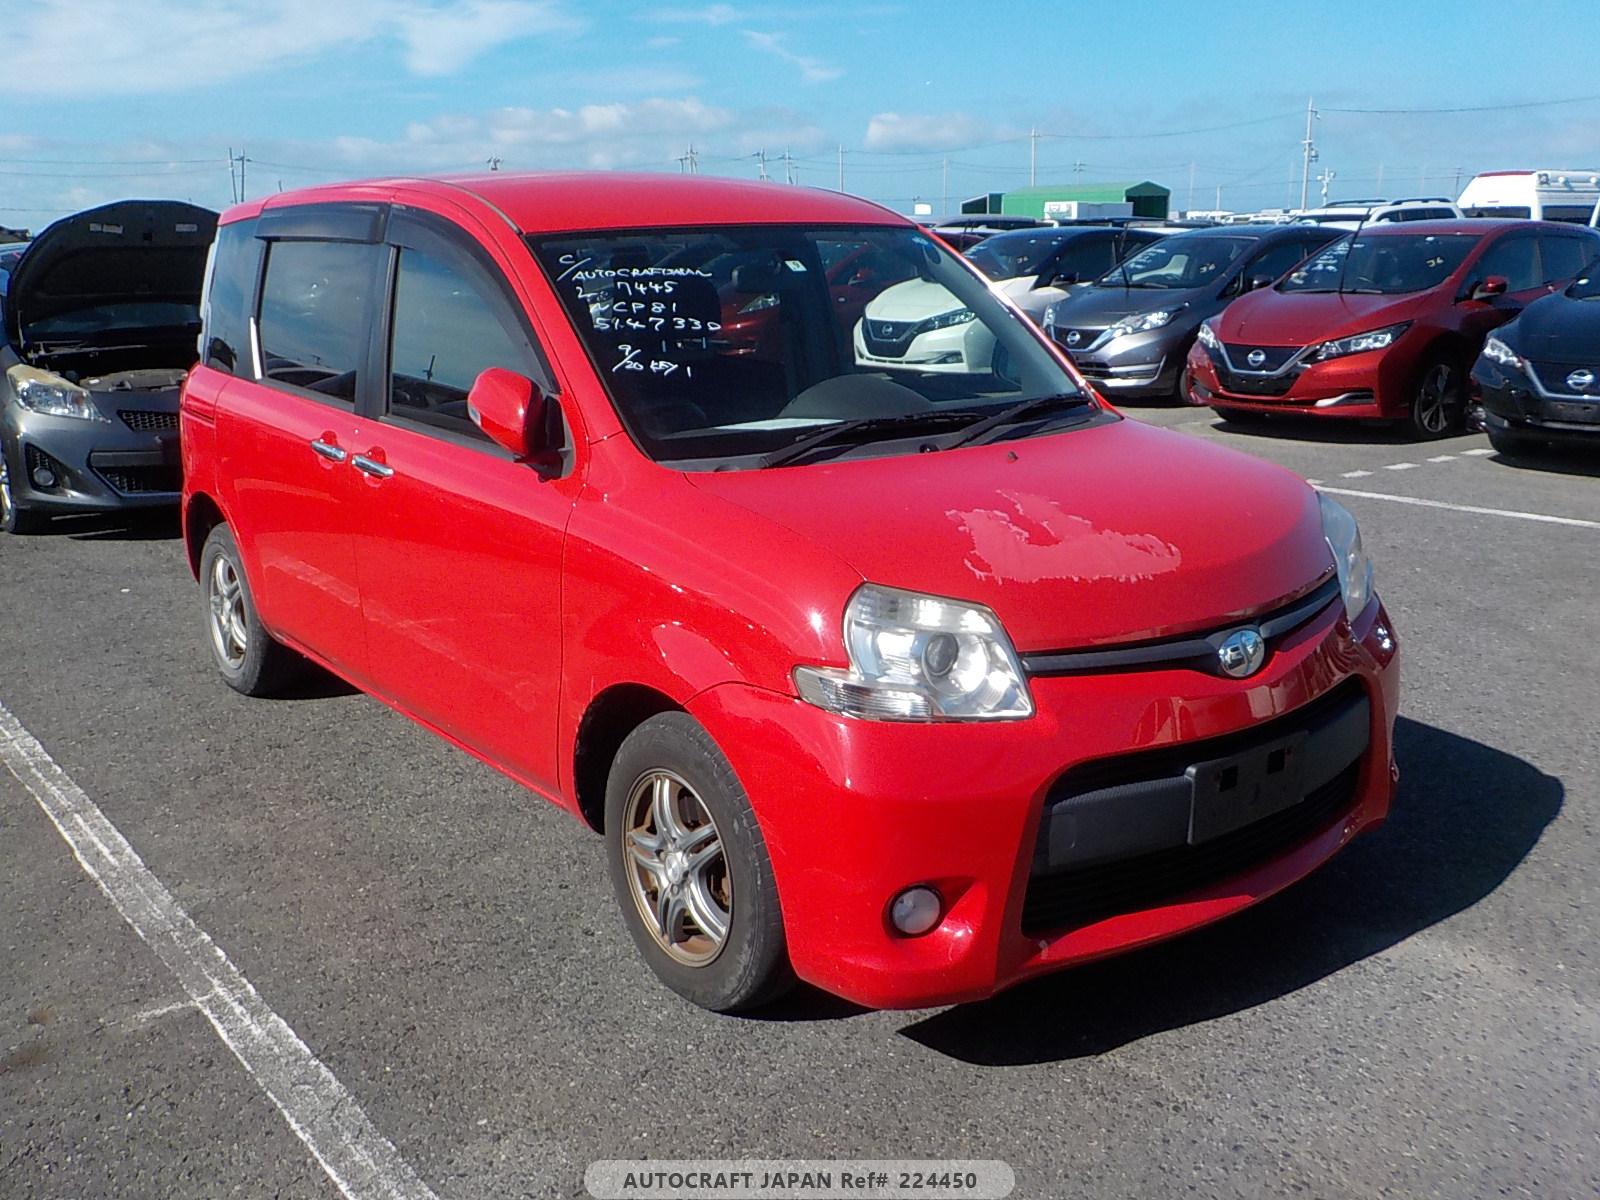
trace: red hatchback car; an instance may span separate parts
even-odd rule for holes
[[[1600,249],[1600,238],[1585,228],[1545,222],[1465,220],[1374,225],[1333,243],[1273,286],[1243,296],[1205,326],[1188,358],[1185,389],[1190,402],[1232,417],[1277,413],[1403,421],[1421,438],[1440,437],[1461,427],[1466,408],[1468,374],[1490,330],[1514,318],[1526,304],[1566,285]]]
[[[1124,419],[1086,388],[1055,349],[953,252],[903,218],[862,200],[798,187],[656,176],[498,175],[451,181],[395,180],[280,194],[225,213],[209,267],[201,351],[182,400],[185,536],[213,657],[226,682],[249,695],[277,690],[309,658],[578,815],[604,835],[617,899],[639,949],[666,984],[711,1009],[748,1009],[800,978],[866,1005],[907,1007],[975,999],[1036,974],[1146,943],[1226,916],[1292,883],[1385,817],[1392,793],[1398,650],[1351,515],[1278,467]],[[978,326],[991,349],[965,373],[857,363],[853,305],[840,305],[827,265],[870,255],[880,285],[914,276]],[[720,327],[737,297],[770,320],[759,356]]]

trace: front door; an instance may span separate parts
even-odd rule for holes
[[[544,477],[491,442],[467,416],[467,393],[480,371],[504,367],[549,385],[551,380],[526,321],[498,268],[454,227],[422,216],[396,217],[388,228],[392,298],[387,327],[387,381],[378,410],[362,423],[353,473],[358,517],[356,553],[375,690],[425,722],[547,792],[556,791],[556,714],[561,670],[560,619],[563,535],[576,493],[576,480]]]

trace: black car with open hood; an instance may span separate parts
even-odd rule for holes
[[[30,243],[11,267],[0,319],[0,530],[22,532],[60,513],[175,503],[181,488],[177,441],[179,387],[195,356],[206,257],[216,229],[217,213],[177,201],[120,201],[57,220]]]

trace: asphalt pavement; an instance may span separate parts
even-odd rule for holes
[[[1001,1158],[1013,1166],[1019,1196],[1594,1197],[1600,1189],[1600,523],[1600,457],[1507,463],[1478,434],[1418,445],[1365,429],[1235,429],[1196,409],[1138,408],[1132,415],[1277,461],[1337,492],[1357,516],[1405,649],[1399,795],[1392,820],[1303,883],[1242,916],[1176,942],[1024,986],[984,1004],[918,1013],[869,1013],[807,991],[757,1020],[710,1016],[662,990],[637,957],[614,908],[599,841],[574,821],[371,699],[329,683],[286,701],[248,701],[219,682],[202,647],[199,601],[171,521],[66,521],[46,537],[0,539],[0,702],[128,841],[152,876],[245,978],[439,1200],[584,1195],[583,1169],[601,1158]],[[192,995],[103,894],[29,788],[0,769],[0,1197],[336,1197],[339,1187]]]

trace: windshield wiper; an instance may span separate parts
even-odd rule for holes
[[[945,445],[944,449],[951,449],[971,443],[996,428],[1014,422],[1036,410],[1051,408],[1070,409],[1091,406],[1089,397],[1080,393],[1060,393],[1035,397],[1011,405],[970,425],[961,431],[960,435]]]
[[[969,410],[948,410],[944,411],[917,411],[886,416],[868,417],[840,422],[806,435],[791,443],[768,453],[756,464],[763,469],[785,465],[826,444],[857,434],[871,435],[895,432],[911,426],[969,422],[983,415]]]

